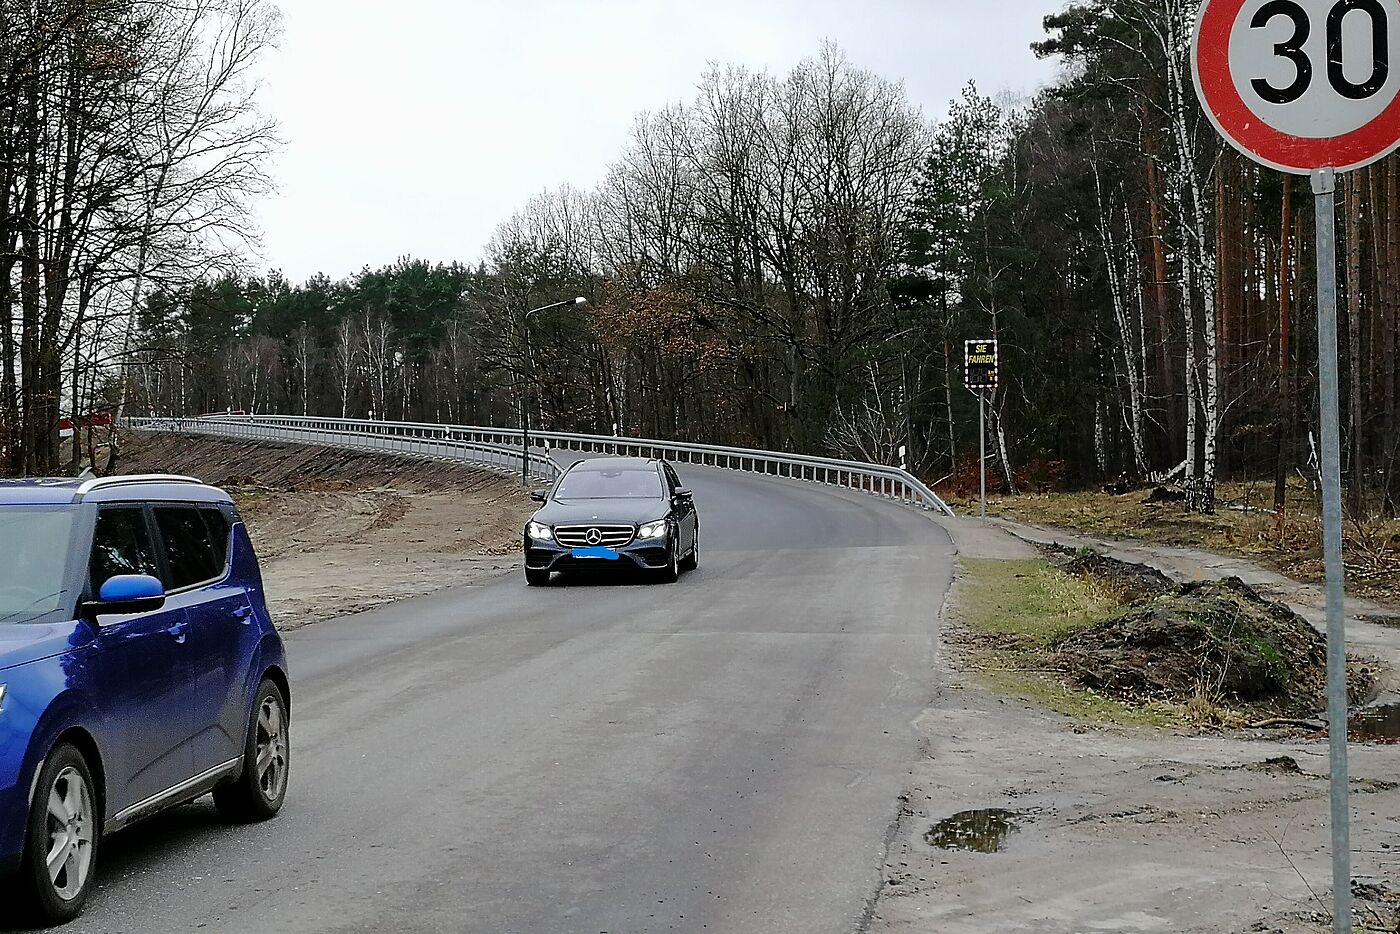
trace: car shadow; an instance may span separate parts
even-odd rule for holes
[[[600,568],[596,570],[572,571],[560,572],[554,575],[550,583],[551,587],[591,587],[650,586],[661,582],[660,573],[654,571],[650,572],[634,567],[620,568]]]
[[[133,877],[138,877],[155,865],[169,865],[182,849],[198,846],[210,840],[236,833],[244,825],[232,824],[220,815],[208,796],[161,813],[102,839],[97,874],[87,908],[89,912],[104,901],[104,895],[121,891]],[[43,929],[30,927],[0,912],[0,932],[38,931]],[[0,887],[0,906],[16,896],[12,879]],[[73,923],[81,929],[82,917]]]

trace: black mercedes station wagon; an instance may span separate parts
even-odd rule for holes
[[[674,469],[666,461],[635,458],[597,458],[576,462],[561,476],[550,493],[531,494],[543,506],[526,526],[524,540],[527,583],[533,587],[548,584],[552,572],[634,567],[654,573],[662,581],[675,583],[682,571],[697,568],[699,560],[698,517],[691,492],[683,487]]]

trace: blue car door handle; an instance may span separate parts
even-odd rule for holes
[[[167,634],[174,638],[177,643],[184,644],[186,640],[189,628],[188,623],[183,621],[170,627],[166,630]]]
[[[251,606],[242,606],[232,611],[233,617],[239,620],[245,625],[251,623],[253,611]]]

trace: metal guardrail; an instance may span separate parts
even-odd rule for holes
[[[135,430],[204,435],[245,440],[283,442],[422,458],[520,474],[522,455],[519,447],[477,442],[448,436],[444,431],[403,432],[401,424],[375,422],[351,422],[347,420],[302,419],[298,421],[317,424],[267,425],[258,417],[215,416],[202,418],[127,418],[126,425]],[[546,482],[552,482],[563,472],[558,463],[546,453],[530,452],[531,477]],[[327,426],[328,421],[343,423],[338,427]],[[418,429],[446,427],[421,425]]]
[[[520,429],[292,416],[215,416],[190,419],[128,419],[128,426],[135,429],[184,432],[252,440],[291,442],[426,457],[520,472]],[[680,442],[531,430],[532,439],[552,449],[621,456],[661,457],[676,463],[688,463],[787,478],[857,490],[950,516],[955,514],[931,488],[906,471],[896,467],[768,451]],[[532,476],[551,483],[562,469],[547,453],[530,452]]]

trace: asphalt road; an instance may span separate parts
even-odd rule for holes
[[[255,827],[224,826],[206,798],[107,840],[99,882],[87,914],[71,930],[113,932],[549,932],[849,932],[858,930],[880,882],[880,866],[901,790],[920,751],[912,723],[934,691],[930,670],[937,615],[951,576],[951,544],[928,517],[866,496],[784,480],[681,467],[702,511],[702,568],[674,585],[647,585],[624,577],[530,590],[518,575],[295,631],[287,638],[294,679],[292,786],[280,818]]]

